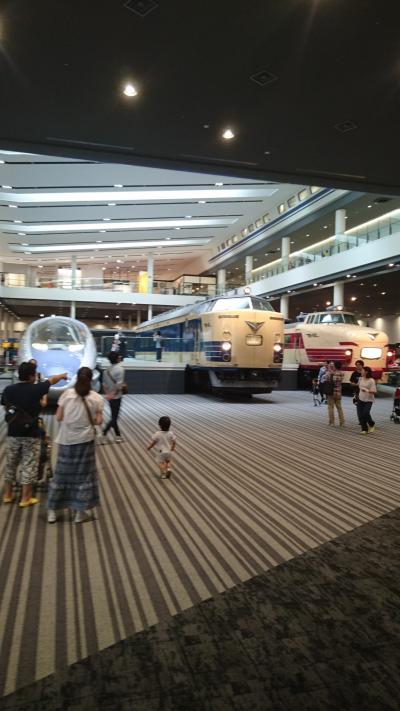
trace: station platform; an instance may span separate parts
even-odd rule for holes
[[[0,617],[4,621],[1,632],[0,705],[7,711],[126,709],[177,711],[301,711],[337,709],[379,711],[398,708],[400,656],[398,645],[400,592],[398,557],[400,488],[398,473],[398,425],[391,422],[392,396],[381,393],[372,407],[377,431],[361,438],[351,398],[344,398],[345,428],[329,427],[326,406],[314,407],[310,393],[278,391],[248,400],[228,401],[197,395],[127,395],[123,400],[120,426],[126,441],[97,447],[101,500],[96,519],[75,527],[67,510],[53,526],[46,523],[45,493],[39,505],[22,511],[14,505],[0,505]],[[153,456],[144,449],[162,415],[169,414],[178,440],[172,480],[160,481]],[[0,455],[4,461],[5,424],[0,425]],[[55,433],[55,417],[45,416],[50,433]]]

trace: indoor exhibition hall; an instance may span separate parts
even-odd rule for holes
[[[2,464],[0,502],[0,710],[16,711],[400,711],[400,454],[400,341],[399,8],[393,0],[379,4],[363,0],[300,0],[184,3],[179,0],[127,0],[92,2],[5,0],[0,8],[2,107],[0,115],[0,453]]]

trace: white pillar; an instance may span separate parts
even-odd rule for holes
[[[71,301],[70,308],[70,317],[74,319],[76,318],[76,303],[75,301]]]
[[[148,306],[148,313],[147,320],[151,320],[152,318],[152,306],[150,303]]]
[[[2,306],[0,306],[0,338],[3,339],[4,337],[4,328],[3,324],[4,316],[4,310]]]
[[[147,290],[149,294],[151,294],[153,290],[154,272],[154,257],[152,253],[149,253],[147,259],[147,282],[148,286]]]
[[[136,313],[136,325],[139,326],[140,326],[141,322],[141,312],[139,308]]]
[[[290,237],[283,237],[281,241],[281,252],[282,266],[286,271],[289,267],[290,245]]]
[[[344,282],[335,282],[333,286],[334,287],[333,298],[333,305],[336,306],[344,306]]]
[[[289,318],[289,296],[286,294],[280,296],[280,311],[284,317],[285,319]]]
[[[226,286],[226,270],[224,269],[219,269],[217,272],[217,293],[219,294],[223,294],[225,290]]]
[[[339,209],[335,211],[335,238],[340,239],[344,235],[346,228],[346,209]]]
[[[130,313],[128,316],[128,329],[131,330],[132,330],[132,317]]]
[[[8,336],[8,317],[9,315],[7,310],[4,310],[4,339],[7,340]]]
[[[75,288],[76,286],[77,264],[77,259],[76,255],[73,255],[71,259],[71,284],[72,288]]]
[[[245,259],[245,283],[247,284],[251,282],[253,265],[253,257],[252,255],[248,255]]]

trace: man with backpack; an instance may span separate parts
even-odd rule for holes
[[[39,502],[32,496],[33,484],[37,478],[40,453],[40,438],[41,434],[38,419],[41,408],[41,399],[48,393],[50,386],[68,377],[66,373],[55,375],[42,382],[36,382],[36,364],[31,362],[24,362],[20,364],[18,372],[20,382],[6,387],[2,394],[1,403],[6,409],[5,419],[8,426],[6,450],[6,462],[5,485],[2,503],[7,504],[14,502],[13,486],[16,482],[17,467],[21,464],[21,472],[22,494],[19,507],[24,508]]]

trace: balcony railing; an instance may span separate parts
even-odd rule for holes
[[[382,220],[358,229],[353,229],[337,239],[333,236],[325,241],[325,245],[311,249],[305,249],[301,252],[280,260],[279,264],[270,267],[266,266],[255,274],[252,275],[251,281],[255,282],[275,276],[296,268],[309,264],[314,263],[324,258],[338,254],[367,244],[371,242],[391,236],[396,233],[400,232],[400,219],[392,218],[382,218]],[[333,241],[329,245],[329,239]]]

